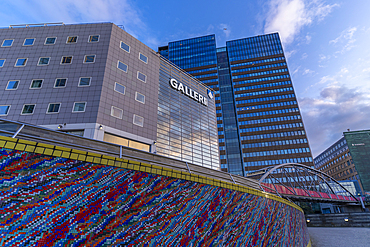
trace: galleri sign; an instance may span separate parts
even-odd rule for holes
[[[170,81],[169,81],[172,88],[182,92],[184,94],[198,102],[206,106],[208,106],[208,99],[204,96],[188,87],[186,85],[184,86],[180,81],[180,83],[175,79],[171,78]]]

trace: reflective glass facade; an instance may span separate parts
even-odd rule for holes
[[[354,164],[362,185],[364,191],[370,193],[370,164],[369,160],[370,154],[370,130],[364,130],[362,131],[356,131],[344,132],[344,136],[347,142]]]
[[[156,150],[158,154],[215,169],[220,169],[220,165],[218,151],[218,145],[216,119],[216,111],[214,101],[208,95],[208,89],[203,85],[165,60],[161,58],[160,68],[158,106],[157,139]],[[178,90],[174,89],[170,84],[170,79],[175,79],[179,85],[181,82],[184,86],[197,92],[208,99],[208,105],[203,104]]]
[[[197,67],[215,65],[217,64],[216,51],[216,46],[215,35],[206,36],[190,39],[173,42],[170,42],[168,46],[168,59],[183,69],[187,69]]]
[[[313,161],[286,61],[278,33],[269,34],[226,42],[226,47],[216,48],[214,35],[207,36],[173,42],[169,43],[167,50],[163,47],[159,49],[160,54],[167,54],[170,60],[216,91],[215,95],[219,143],[220,161],[222,170],[237,174],[244,175],[265,167],[285,163],[301,163],[309,166],[313,166]]]

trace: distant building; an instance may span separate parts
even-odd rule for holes
[[[353,133],[351,132],[344,132],[345,136],[340,139],[320,154],[315,158],[314,157],[315,168],[329,175],[338,181],[342,183],[345,181],[349,182],[343,184],[347,186],[351,186],[356,189],[351,189],[350,192],[360,191],[364,194],[364,189],[362,181],[356,168],[358,166],[355,159],[353,159],[353,154],[351,148],[352,144],[348,145],[347,133]],[[351,183],[351,181],[356,181],[356,183]]]
[[[216,48],[215,35],[211,35],[183,40],[169,42],[167,46],[159,47],[158,52],[208,86],[213,88],[216,92],[215,98],[216,102],[218,135],[220,148],[221,169],[234,174],[245,175],[268,166],[289,163],[301,163],[313,167],[313,161],[302,119],[280,39],[278,33],[270,34],[241,39],[226,42],[226,47]]]
[[[210,89],[162,57],[119,27],[111,23],[69,25],[59,24],[12,26],[0,29],[0,118],[30,123],[99,140],[110,142],[170,157],[215,169],[220,169],[219,160],[215,102]]]
[[[363,189],[370,196],[370,130],[363,130],[361,131],[354,131],[344,132],[345,139],[347,140],[348,145],[356,170]]]

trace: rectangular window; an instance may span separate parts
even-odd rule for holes
[[[79,85],[79,87],[90,86],[91,78],[92,77],[81,77],[79,81],[78,87]]]
[[[4,40],[3,41],[1,47],[11,47],[13,43],[14,40],[12,39],[6,39]]]
[[[24,41],[23,46],[32,46],[34,44],[35,38],[26,38]]]
[[[33,80],[32,81],[30,87],[30,89],[40,89],[42,87],[43,79],[35,79]]]
[[[94,63],[95,61],[95,55],[85,55],[84,62],[85,63]]]
[[[26,66],[27,60],[27,58],[19,58],[16,60],[15,67],[21,67]]]
[[[46,114],[47,113],[59,113],[60,108],[61,104],[62,103],[49,103],[47,110]]]
[[[6,90],[15,90],[17,89],[19,84],[19,80],[10,80],[7,85]]]
[[[145,63],[148,63],[148,57],[147,57],[141,53],[139,53],[139,59]]]
[[[9,109],[10,109],[10,105],[0,105],[0,116],[4,116],[8,115]]]
[[[25,104],[23,107],[21,114],[22,115],[26,115],[33,114],[34,112],[35,106],[37,105],[33,104]]]
[[[55,82],[54,88],[62,87],[66,87],[67,78],[57,78]]]
[[[114,89],[115,91],[120,93],[124,95],[125,93],[125,86],[122,85],[116,82],[115,81],[115,85]]]
[[[120,46],[120,48],[124,50],[129,53],[130,53],[130,46],[125,43],[121,41]]]
[[[141,103],[145,104],[145,95],[144,95],[140,93],[136,92],[135,99],[137,101]]]
[[[128,66],[120,61],[119,60],[117,65],[118,69],[119,69],[127,73],[128,67]]]
[[[0,68],[4,66],[5,62],[6,59],[0,59]]]
[[[39,59],[38,66],[47,65],[49,64],[50,58],[51,57],[40,57]]]
[[[134,114],[133,118],[133,122],[134,124],[139,126],[142,127],[143,127],[144,119],[144,118],[135,114]]]
[[[45,40],[44,46],[45,45],[54,45],[56,42],[57,37],[47,37]]]
[[[89,38],[88,42],[99,42],[99,39],[100,35],[90,35]]]
[[[146,82],[146,75],[138,71],[137,76],[138,79],[144,82]]]
[[[66,43],[69,44],[73,43],[77,43],[78,36],[69,36],[67,39]]]
[[[85,112],[86,102],[74,102],[74,104],[72,112]]]
[[[73,56],[63,56],[61,62],[61,64],[71,64],[72,62]]]
[[[119,108],[112,106],[111,109],[111,116],[121,119],[122,119],[123,115],[123,110]]]

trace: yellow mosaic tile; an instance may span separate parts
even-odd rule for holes
[[[27,147],[25,146],[27,145],[23,144],[18,143],[15,147],[16,150],[25,151],[23,150]]]
[[[45,155],[52,155],[54,150],[52,149],[46,148],[44,152]]]

